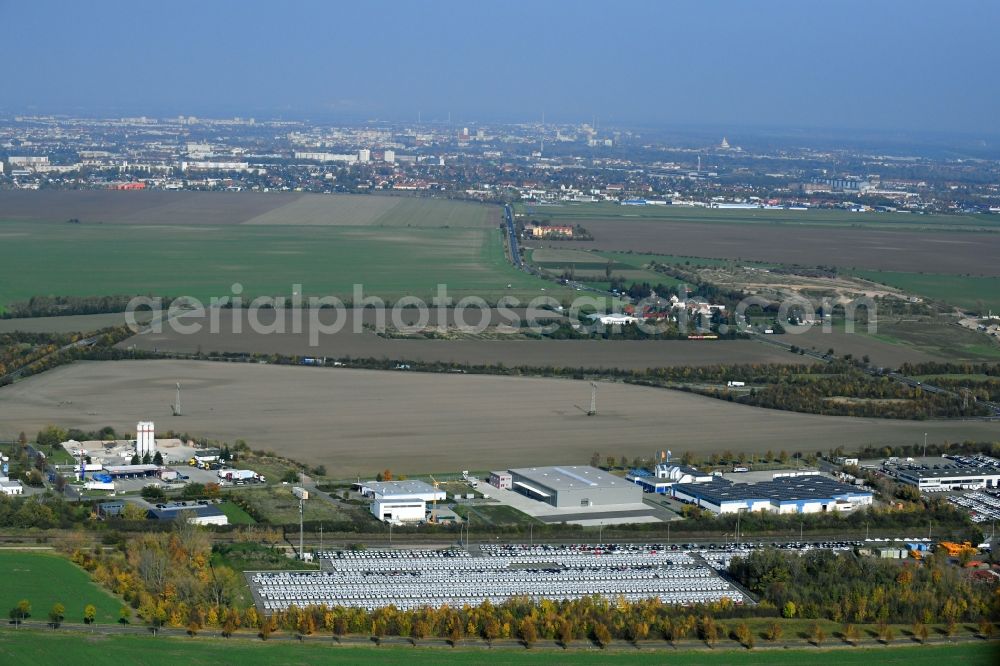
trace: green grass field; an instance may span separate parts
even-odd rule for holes
[[[610,280],[607,275],[607,268],[610,262],[612,277],[623,279],[627,284],[644,282],[669,285],[680,284],[678,279],[659,273],[645,267],[655,260],[665,264],[681,264],[688,260],[694,265],[712,265],[723,262],[716,260],[702,260],[690,258],[607,252],[589,252],[573,249],[539,248],[528,253],[527,258],[531,263],[555,276],[561,275],[565,270],[573,270],[574,279],[599,289],[608,289]]]
[[[892,286],[916,295],[968,309],[985,314],[986,310],[1000,311],[1000,277],[987,277],[876,271],[855,271],[856,275],[872,281]]]
[[[0,265],[0,306],[39,295],[84,296],[149,294],[168,296],[192,296],[206,302],[208,298],[230,296],[233,283],[241,283],[245,299],[263,295],[291,295],[294,284],[300,284],[305,295],[351,296],[354,283],[364,285],[364,293],[392,300],[407,294],[430,298],[439,284],[446,284],[453,296],[477,295],[491,301],[506,294],[526,298],[553,292],[552,284],[518,271],[505,258],[501,233],[492,227],[454,228],[354,226],[268,226],[236,225],[204,226],[67,224],[35,222],[0,222],[6,259]]]
[[[254,524],[257,522],[240,507],[231,502],[227,501],[218,505],[218,507],[227,517],[230,525],[245,525]]]
[[[18,551],[0,551],[0,570],[3,574],[3,581],[0,585],[0,610],[4,615],[22,599],[27,599],[32,606],[31,620],[47,621],[49,611],[55,603],[62,603],[66,609],[65,621],[78,623],[83,621],[83,612],[86,605],[93,604],[97,609],[97,622],[101,624],[115,624],[119,618],[119,610],[123,603],[91,581],[85,572],[63,557],[53,554]]]
[[[471,516],[471,524],[474,529],[477,524],[487,523],[496,526],[508,525],[525,526],[531,524],[540,525],[540,521],[512,507],[501,505],[455,505],[455,512],[464,518]]]
[[[1000,227],[1000,216],[982,215],[923,215],[904,213],[854,213],[843,210],[810,210],[716,209],[682,206],[626,206],[608,202],[549,205],[516,204],[514,212],[522,214],[528,219],[550,219],[557,223],[582,223],[585,228],[587,219],[630,219],[686,221],[713,223],[773,224],[803,226],[836,226],[911,229],[929,230],[988,229]]]
[[[499,224],[499,207],[490,207],[474,203],[438,199],[406,197],[363,195],[307,195],[243,222],[248,225],[328,225],[404,227],[463,227],[482,228],[489,225],[491,217]]]
[[[980,361],[991,361],[1000,360],[1000,345],[984,335],[961,327],[956,324],[945,320],[924,317],[919,319],[905,320],[883,318],[878,321],[877,333],[870,336],[887,343],[904,345],[945,358],[953,360]],[[866,331],[860,330],[861,335],[869,335]]]
[[[232,496],[240,496],[253,507],[255,515],[259,515],[268,523],[278,525],[297,525],[299,520],[299,501],[292,495],[292,485],[274,485],[265,487],[253,486],[234,489],[228,493]],[[343,508],[327,501],[306,502],[304,517],[306,522],[325,521],[332,530],[332,525],[341,525],[357,520],[378,525],[365,507],[352,507]]]
[[[49,664],[70,660],[78,666],[102,666],[109,663],[125,663],[146,666],[171,666],[180,662],[192,666],[231,663],[273,666],[304,664],[397,664],[409,666],[448,664],[481,664],[488,660],[494,666],[529,664],[633,664],[640,660],[684,666],[738,664],[823,665],[865,666],[875,661],[884,665],[937,666],[943,663],[959,663],[969,666],[996,664],[996,644],[982,642],[944,646],[922,646],[845,649],[710,650],[649,652],[630,649],[624,646],[609,650],[497,649],[493,650],[410,647],[359,647],[337,646],[331,642],[299,644],[285,641],[255,642],[233,639],[85,635],[27,630],[0,632],[0,662]]]

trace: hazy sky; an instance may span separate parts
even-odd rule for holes
[[[0,112],[226,115],[398,120],[443,118],[450,111],[455,122],[539,119],[578,121],[593,118],[616,124],[866,128],[890,128],[1000,134],[1000,1],[906,0],[624,2],[620,1],[304,2],[216,1],[108,2],[0,0],[5,67],[0,82]]]

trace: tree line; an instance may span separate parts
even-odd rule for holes
[[[1000,619],[1000,587],[992,576],[981,578],[972,571],[950,565],[944,552],[925,555],[921,563],[910,561],[901,562],[826,550],[815,550],[800,554],[764,548],[733,559],[728,572],[736,580],[761,598],[761,605],[778,611],[786,618],[798,617],[856,624],[891,623],[953,624],[957,622]]]
[[[712,645],[726,635],[751,648],[755,639],[746,622],[747,618],[775,618],[764,634],[769,641],[781,638],[779,617],[833,620],[845,624],[844,637],[854,636],[853,625],[913,622],[915,626],[943,622],[951,632],[958,621],[992,622],[1000,618],[1000,599],[995,581],[977,579],[971,572],[949,565],[945,556],[929,555],[921,566],[822,550],[799,555],[767,548],[733,560],[728,575],[761,598],[757,605],[737,605],[727,598],[715,603],[690,606],[667,605],[655,598],[638,601],[593,596],[559,601],[514,597],[496,605],[488,600],[478,605],[427,607],[405,610],[390,606],[373,610],[312,605],[262,615],[239,594],[240,580],[236,571],[212,561],[212,552],[198,527],[178,524],[172,532],[135,538],[115,551],[74,549],[71,557],[98,582],[125,599],[124,622],[130,608],[153,629],[163,626],[185,628],[193,635],[206,628],[221,629],[224,636],[246,627],[265,639],[278,630],[294,634],[370,635],[376,642],[385,636],[403,636],[416,641],[430,637],[444,638],[455,645],[468,638],[487,640],[517,639],[528,646],[540,640],[555,640],[567,645],[575,641],[592,641],[603,647],[614,640],[633,641],[656,639],[672,642],[695,638]],[[826,637],[813,629],[810,636],[818,645]]]

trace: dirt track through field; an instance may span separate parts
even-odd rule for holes
[[[928,431],[929,441],[994,440],[1000,437],[1000,424],[980,422],[917,422],[818,416],[752,408],[685,393],[603,382],[598,391],[598,416],[587,417],[591,389],[586,382],[563,380],[180,361],[79,362],[0,389],[0,437],[12,438],[21,430],[32,432],[50,423],[90,429],[111,425],[120,431],[133,430],[138,420],[155,420],[158,433],[168,429],[228,441],[243,438],[254,448],[276,451],[305,462],[323,464],[334,475],[372,474],[387,467],[399,473],[471,470],[547,464],[585,464],[594,451],[631,457],[670,447],[674,451],[815,451],[843,445],[918,443]],[[181,381],[184,417],[169,416],[176,381]]]

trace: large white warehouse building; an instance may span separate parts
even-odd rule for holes
[[[680,500],[693,504],[718,514],[735,513],[745,511],[766,511],[780,513],[817,513],[829,511],[849,511],[871,505],[873,501],[873,493],[865,489],[845,484],[822,475],[807,475],[780,478],[758,483],[735,483],[722,479],[700,484],[678,484],[672,487],[672,495]]]

